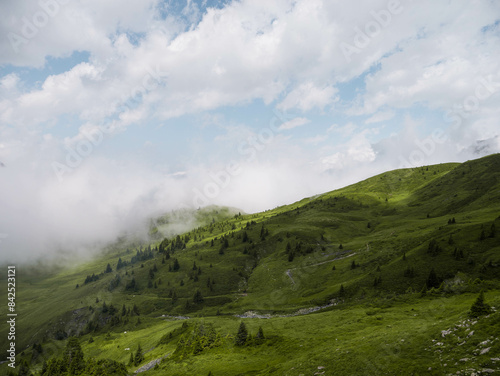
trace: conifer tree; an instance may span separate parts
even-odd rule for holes
[[[248,331],[244,322],[241,322],[235,341],[236,345],[241,346],[245,345],[246,342],[248,337]]]
[[[173,271],[178,271],[180,269],[180,265],[177,258],[175,258],[174,261],[173,267]]]
[[[255,338],[257,339],[255,340],[262,341],[264,339],[265,339],[262,327],[260,326],[257,333]]]
[[[432,268],[427,279],[426,284],[427,289],[435,288],[439,287],[440,282],[434,269],[435,268]]]
[[[196,304],[200,304],[204,302],[204,299],[200,291],[201,290],[197,290],[194,295],[193,300],[194,303]]]
[[[346,291],[342,283],[339,290],[339,297],[345,297],[346,293]]]
[[[484,300],[484,293],[482,290],[476,300],[471,307],[469,315],[472,317],[477,318],[477,317],[491,313],[491,308]]]
[[[139,344],[136,352],[134,358],[134,365],[137,366],[144,360],[144,356],[142,353],[142,349],[140,344]]]

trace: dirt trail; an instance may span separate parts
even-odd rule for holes
[[[334,259],[318,263],[315,264],[298,267],[296,268],[288,269],[287,274],[293,270],[295,270],[305,268],[322,265],[328,263],[348,258],[358,254],[355,252],[351,254],[343,257],[339,257]],[[291,279],[290,275],[289,276]]]

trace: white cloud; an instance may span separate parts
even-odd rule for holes
[[[391,120],[395,115],[396,114],[392,111],[381,111],[377,113],[376,113],[365,121],[366,124],[369,124],[381,122]]]
[[[289,130],[310,123],[310,120],[306,118],[301,117],[297,117],[284,123],[277,129],[282,130]]]
[[[6,37],[0,41],[2,74],[0,78],[0,154],[2,179],[12,184],[0,184],[1,209],[0,232],[11,234],[0,245],[16,244],[22,256],[39,246],[41,252],[54,246],[53,240],[76,246],[86,241],[108,241],[121,231],[136,227],[149,215],[192,201],[192,187],[203,187],[211,178],[207,171],[224,171],[227,160],[239,160],[243,171],[213,202],[233,205],[248,210],[260,210],[334,188],[389,169],[401,167],[402,161],[423,153],[415,141],[425,139],[425,123],[443,111],[451,111],[438,127],[446,132],[447,139],[421,160],[421,164],[472,158],[480,140],[487,140],[488,150],[497,151],[500,48],[497,19],[500,12],[499,2],[402,2],[402,13],[393,14],[385,26],[347,61],[340,50],[341,43],[354,43],[358,30],[362,30],[389,5],[386,0],[362,0],[355,2],[308,0],[246,0],[230,2],[219,9],[203,9],[189,0],[180,15],[172,15],[167,3],[154,0],[132,2],[124,7],[121,1],[75,0],[63,5],[16,53]],[[124,131],[133,124],[157,124],[182,115],[200,113],[200,128],[217,128],[207,139],[195,138],[178,169],[152,167],[145,162],[132,162],[94,153],[59,186],[49,163],[64,156],[64,148],[75,146],[103,124],[110,126],[110,137]],[[287,130],[308,124],[320,112],[324,121],[335,122],[324,135],[295,140],[277,132],[269,144],[258,140],[267,125],[228,124],[221,113],[230,105],[235,110],[256,103],[286,111],[301,111],[300,117],[286,119],[278,129]],[[0,2],[0,34],[22,33],[23,17],[31,20],[40,7],[36,1]],[[390,135],[378,135],[376,141],[367,125],[391,120],[399,108],[422,117],[417,125],[408,119]],[[47,59],[68,57],[75,51],[88,51],[89,59],[63,71]],[[33,71],[10,72],[10,66],[54,68],[56,73],[41,79],[40,84],[29,81]],[[464,112],[464,107],[487,90],[481,80],[491,75],[493,80],[489,98],[479,99],[477,108]],[[52,128],[67,122],[63,136]],[[306,130],[318,134],[313,124]],[[179,127],[193,127],[179,120]],[[29,239],[23,232],[32,228]],[[243,144],[238,152],[234,146]]]
[[[348,123],[342,126],[335,124],[331,125],[327,130],[327,133],[335,133],[339,134],[343,137],[348,137],[350,136],[359,128],[356,124],[352,122],[348,122]]]
[[[322,87],[318,87],[311,82],[302,84],[288,94],[285,99],[278,104],[276,108],[283,110],[298,109],[304,111],[308,111],[317,108],[322,109],[338,100],[335,95],[338,91],[334,87],[328,86]]]

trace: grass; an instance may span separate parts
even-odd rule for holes
[[[68,268],[46,269],[17,266],[18,344],[29,361],[33,343],[43,343],[45,353],[32,361],[32,368],[40,369],[42,360],[60,352],[66,335],[79,335],[87,356],[109,358],[126,363],[139,343],[145,351],[145,363],[174,353],[180,338],[174,337],[170,344],[157,346],[159,339],[182,325],[181,321],[169,321],[161,315],[190,316],[190,323],[211,322],[224,339],[223,345],[196,355],[168,356],[151,375],[190,375],[197,374],[230,375],[371,374],[449,374],[473,367],[498,367],[483,355],[469,355],[470,362],[463,362],[451,351],[453,336],[444,339],[442,353],[434,351],[432,339],[438,341],[441,331],[466,319],[467,311],[478,292],[484,288],[491,303],[498,306],[500,245],[492,227],[500,228],[500,154],[461,164],[447,164],[387,172],[351,186],[261,213],[243,215],[234,209],[212,207],[193,212],[171,213],[151,223],[151,244],[118,242],[97,258]],[[235,315],[248,311],[274,315],[271,320],[243,319],[253,334],[261,325],[267,337],[264,345],[236,348],[232,340],[240,321]],[[153,258],[115,269],[119,258],[129,263],[138,250],[145,250],[152,248]],[[499,321],[496,313],[478,323],[477,339],[496,333],[487,328]],[[421,293],[433,268],[441,284],[430,291]],[[289,316],[300,309],[335,304],[311,315]],[[476,351],[483,341],[459,347],[461,356]],[[118,309],[116,319],[102,311],[103,302]],[[128,311],[137,306],[141,314],[120,314],[123,304]],[[84,285],[86,275],[99,274],[99,280]],[[198,289],[204,297],[204,303],[194,303],[193,296]],[[85,330],[89,321],[100,324],[98,330]],[[132,278],[138,283],[135,290],[125,289]],[[0,327],[0,344],[6,337],[6,327]],[[174,259],[178,260],[181,269],[172,272]],[[108,263],[113,267],[113,273],[103,273]],[[186,227],[176,227],[175,220],[185,221]],[[6,293],[1,291],[0,298],[6,300]],[[180,228],[185,232],[175,239]],[[170,234],[164,242],[161,234]],[[117,286],[110,285],[119,276]],[[431,240],[440,247],[430,247]],[[341,285],[346,293],[340,296]]]

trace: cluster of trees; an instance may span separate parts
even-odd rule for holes
[[[262,327],[259,327],[258,332],[253,336],[249,333],[247,328],[244,322],[241,322],[237,333],[235,337],[235,344],[238,346],[250,345],[253,344],[257,345],[262,343],[265,338],[263,332]]]
[[[146,250],[142,251],[142,250],[143,249],[137,250],[136,255],[132,257],[130,263],[134,264],[138,262],[146,261],[154,258],[153,250],[152,250],[150,245]]]
[[[144,360],[144,355],[140,344],[138,344],[138,347],[135,353],[136,354],[132,353],[130,355],[129,364],[127,365],[132,366],[137,366],[141,364]]]
[[[178,342],[174,355],[175,356],[190,355],[188,354],[198,355],[204,351],[209,349],[218,347],[222,345],[224,341],[222,335],[215,330],[212,324],[208,323],[203,323],[196,326],[189,335],[183,334]],[[184,323],[181,332],[187,332],[189,327],[187,323]]]
[[[92,274],[91,276],[89,275],[87,275],[86,280],[85,278],[84,285],[85,285],[89,283],[97,281],[99,279],[99,275]]]
[[[314,248],[310,245],[305,246],[303,242],[301,241],[300,241],[296,243],[294,248],[292,248],[291,243],[289,242],[288,241],[285,249],[285,253],[289,262],[293,261],[296,255],[304,255],[309,254],[314,252]]]
[[[90,307],[91,311],[95,312],[93,318],[85,325],[84,333],[88,333],[97,332],[106,327],[111,328],[124,324],[125,325],[129,323],[129,318],[140,315],[139,308],[134,304],[132,308],[128,307],[128,308],[123,304],[121,309],[116,308],[113,304],[108,305],[104,301],[101,309],[95,309]]]
[[[190,240],[189,234],[186,234],[183,238],[179,235],[176,236],[175,239],[170,240],[166,238],[161,242],[158,248],[159,253],[168,253],[172,254],[176,251],[185,249],[187,244]]]
[[[76,375],[95,376],[127,376],[127,371],[126,366],[122,363],[108,359],[102,359],[98,360],[91,358],[86,359],[77,338],[71,337],[68,341],[64,350],[63,356],[59,358],[54,357],[43,363],[41,376],[72,376]],[[24,373],[28,375],[31,373]]]

